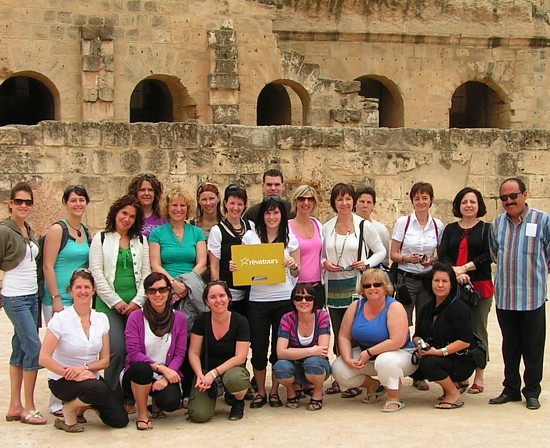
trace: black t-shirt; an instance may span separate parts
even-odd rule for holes
[[[235,356],[237,342],[250,342],[250,337],[249,326],[246,318],[236,312],[232,312],[229,329],[223,337],[217,341],[212,331],[211,316],[210,312],[204,312],[195,321],[191,333],[203,336],[203,344],[201,352],[201,360],[203,363],[203,369],[212,369],[222,364],[231,358]],[[204,365],[204,351],[206,341],[208,344],[208,356],[207,365]],[[207,333],[205,337],[205,325],[207,328]]]

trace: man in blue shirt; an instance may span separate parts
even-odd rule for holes
[[[543,372],[543,359],[546,333],[545,306],[547,294],[547,280],[550,258],[550,215],[542,211],[530,208],[526,202],[527,196],[526,186],[519,178],[509,178],[500,185],[500,196],[505,212],[494,220],[491,227],[490,240],[491,257],[496,264],[495,281],[495,292],[497,316],[503,339],[502,344],[502,351],[504,363],[504,388],[500,396],[490,399],[489,404],[502,404],[512,401],[521,401],[521,393],[526,399],[526,408],[531,409],[540,409],[540,403],[538,398],[541,392],[541,383]],[[521,390],[520,362],[523,357],[524,367],[524,388]]]

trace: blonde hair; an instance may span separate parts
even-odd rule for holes
[[[313,197],[315,201],[313,212],[314,212],[317,206],[319,199],[317,192],[314,187],[309,185],[305,184],[297,187],[294,191],[292,197],[292,213],[296,214],[296,209],[297,209],[296,205],[298,198],[310,193]]]
[[[376,268],[369,268],[362,274],[361,278],[360,283],[357,288],[357,293],[364,297],[362,285],[368,280],[372,280],[373,283],[378,282],[383,284],[387,297],[393,296],[394,290],[393,286],[389,280],[388,274],[384,270]]]
[[[187,206],[186,219],[193,215],[195,211],[195,204],[193,200],[191,195],[178,186],[172,188],[163,196],[162,211],[163,216],[167,219],[169,219],[169,207],[173,200],[177,198],[181,198]]]

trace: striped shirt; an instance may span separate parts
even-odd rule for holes
[[[288,348],[300,348],[304,346],[299,342],[298,331],[298,315],[294,310],[284,315],[281,320],[279,329],[278,336],[289,340]],[[318,345],[318,339],[320,335],[330,334],[330,321],[329,314],[323,310],[316,310],[313,340],[307,347],[312,347]]]
[[[516,225],[506,213],[501,214],[492,222],[490,236],[490,250],[492,259],[496,263],[495,280],[495,289],[496,305],[498,309],[520,311],[529,311],[539,309],[547,299],[547,277],[550,264],[550,215],[542,211],[527,207],[520,217],[520,222]]]

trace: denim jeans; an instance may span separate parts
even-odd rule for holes
[[[302,385],[307,384],[306,374],[317,376],[323,375],[325,380],[330,376],[331,372],[330,364],[327,359],[315,356],[311,356],[302,361],[278,360],[273,367],[273,372],[276,379],[281,380],[295,379],[294,383]]]
[[[41,347],[41,343],[38,334],[37,322],[38,316],[38,301],[36,293],[31,295],[8,297],[2,296],[5,310],[14,327],[14,334],[12,338],[12,353],[9,363],[14,366],[21,367],[25,370],[31,371],[40,369],[39,360],[39,354]]]

